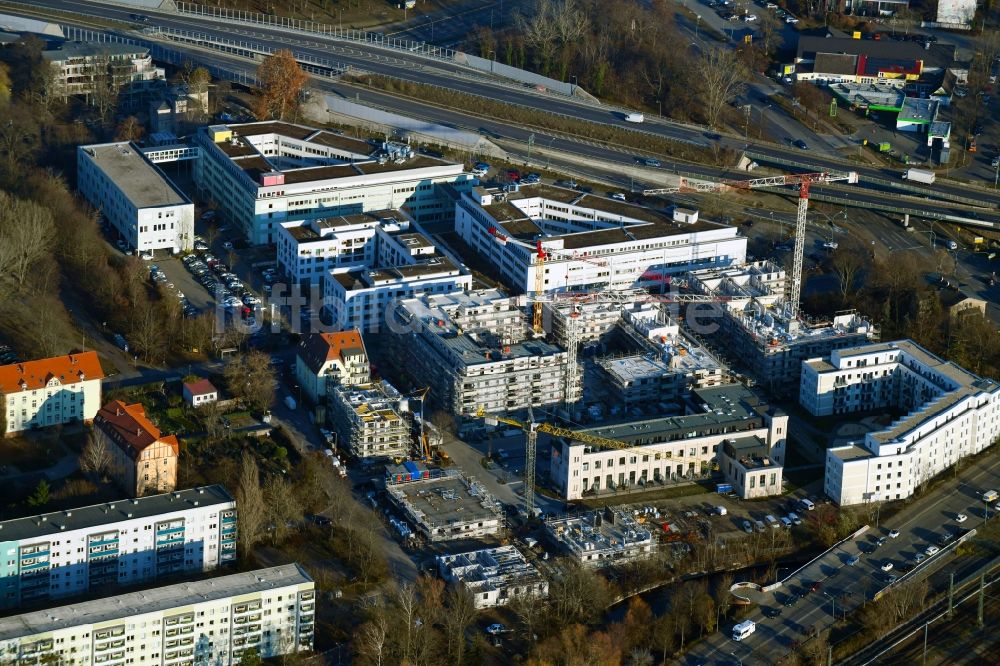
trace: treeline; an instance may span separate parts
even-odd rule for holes
[[[76,145],[114,139],[113,119],[86,124],[73,120],[91,113],[78,98],[66,100],[50,94],[51,71],[41,56],[41,41],[29,40],[0,49],[0,136],[0,191],[5,202],[0,213],[0,243],[19,234],[10,210],[28,211],[34,229],[41,230],[32,243],[24,241],[16,273],[3,272],[0,306],[0,335],[10,340],[24,358],[63,353],[85,342],[63,303],[71,303],[77,317],[88,316],[107,333],[122,332],[141,359],[151,364],[211,344],[212,315],[185,320],[176,298],[155,288],[148,280],[148,269],[137,258],[114,252],[103,240],[96,212],[74,194],[71,186]]]
[[[768,56],[779,45],[778,25],[767,12],[760,19],[764,37],[759,44],[703,49],[692,45],[693,36],[676,25],[677,4],[663,0],[653,0],[648,4],[620,0],[539,0],[522,15],[517,16],[511,27],[498,32],[479,26],[469,39],[480,55],[566,82],[575,82],[596,96],[631,107],[655,111],[680,120],[717,124],[724,111],[752,70],[764,70]]]

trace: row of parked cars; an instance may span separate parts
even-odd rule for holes
[[[186,317],[192,317],[198,315],[198,309],[193,306],[189,301],[186,295],[181,290],[176,290],[175,286],[161,269],[155,264],[150,265],[150,279],[156,285],[163,288],[167,291],[176,296],[182,308],[183,315]]]
[[[251,308],[262,303],[260,299],[249,290],[245,286],[238,276],[230,271],[229,267],[210,254],[205,254],[200,259],[197,255],[189,254],[182,259],[183,263],[202,285],[207,290],[218,298],[220,303],[228,308]]]

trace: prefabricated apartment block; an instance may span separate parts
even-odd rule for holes
[[[447,581],[461,584],[473,596],[475,607],[479,609],[505,605],[517,597],[547,597],[549,584],[534,566],[528,563],[522,553],[512,545],[499,547],[448,555],[438,555],[436,559],[441,577]]]
[[[502,524],[502,507],[481,485],[469,481],[456,472],[443,474],[439,472],[427,478],[403,483],[387,483],[386,488],[391,500],[410,522],[430,541],[441,541],[489,536],[498,533]]]
[[[534,293],[538,263],[537,242],[545,252],[543,292],[660,287],[676,275],[700,268],[727,266],[745,262],[747,241],[735,227],[699,220],[697,211],[676,211],[672,216],[645,207],[548,185],[528,185],[510,193],[478,187],[464,192],[455,203],[455,229],[459,236],[498,270],[503,281],[519,293]]]
[[[105,218],[132,250],[140,253],[163,250],[173,253],[190,250],[194,241],[194,203],[132,142],[113,143],[82,146],[77,149],[78,190]]]
[[[588,496],[637,492],[707,477],[718,464],[718,449],[725,442],[734,438],[755,436],[766,443],[769,456],[779,462],[783,461],[789,417],[738,383],[693,390],[684,414],[615,423],[579,430],[583,433],[628,444],[631,448],[619,449],[605,448],[561,438],[554,442],[550,462],[550,479],[562,497],[570,500]]]
[[[567,554],[581,564],[589,566],[604,566],[647,557],[654,552],[656,544],[654,534],[627,513],[609,508],[580,515],[546,521],[545,528],[548,535]]]
[[[496,290],[467,292],[402,300],[397,309],[397,331],[387,342],[396,352],[396,365],[405,360],[407,371],[420,385],[432,387],[431,398],[439,405],[460,415],[472,415],[480,408],[493,413],[515,412],[529,408],[575,401],[580,395],[579,373],[574,371],[576,379],[568,384],[569,360],[565,351],[541,339],[525,340],[526,327],[523,312],[508,298]]]
[[[202,149],[202,157],[196,162],[195,179],[203,194],[219,203],[222,219],[238,226],[251,244],[268,244],[277,242],[280,224],[289,221],[319,219],[406,207],[417,221],[449,221],[453,219],[454,205],[449,195],[441,191],[440,185],[450,185],[459,191],[469,188],[476,182],[460,164],[394,150],[392,159],[377,145],[336,133],[282,122],[258,122],[245,124],[216,125],[203,128],[196,133],[195,141]]]
[[[80,595],[96,589],[145,582],[170,573],[207,571],[236,560],[237,511],[234,500],[222,486],[214,485],[4,521],[0,526],[0,605],[8,608],[35,601]]]
[[[263,659],[312,650],[316,599],[313,580],[296,563],[193,582],[188,582],[11,616],[0,619],[0,661],[28,666],[57,663],[66,666],[141,664],[167,666],[205,664],[228,666],[239,663],[245,653],[252,651]]]
[[[1000,436],[1000,384],[978,376],[931,353],[909,340],[865,345],[834,351],[826,358],[811,359],[803,363],[799,402],[813,415],[842,415],[873,410],[900,410],[904,414],[887,427],[868,432],[857,443],[827,449],[824,490],[840,506],[909,498],[919,486],[969,455],[974,455],[996,442]]]
[[[408,410],[408,401],[386,379],[375,383],[353,386],[334,386],[329,394],[329,418],[338,434],[338,445],[356,458],[392,458],[408,456],[412,447],[411,426],[411,416]]]

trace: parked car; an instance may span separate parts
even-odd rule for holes
[[[626,196],[622,193],[619,192],[615,192],[610,194],[610,198],[615,200],[622,201],[626,201]]]
[[[892,570],[893,568],[893,563],[887,560],[888,561],[884,561],[881,565],[880,568],[883,572],[887,572]]]
[[[956,522],[961,523],[965,522],[967,520],[967,516],[963,513],[959,513],[955,518]]]
[[[900,533],[898,529],[892,529],[888,534],[889,537],[894,539],[898,537]]]
[[[924,553],[918,552],[914,555],[914,562],[918,564],[922,562],[925,558],[926,557]]]
[[[742,527],[745,532],[749,534],[753,534],[753,526],[749,520],[743,520],[742,523]]]
[[[226,250],[233,250],[234,246],[232,242],[230,241],[225,241],[223,244],[223,248]]]
[[[926,548],[925,552],[928,557],[932,556],[940,551],[939,547],[931,545]]]
[[[195,241],[194,246],[195,250],[200,251],[206,251],[210,248],[207,243],[203,241]]]
[[[536,173],[529,173],[521,179],[521,184],[536,184],[540,182],[541,178],[540,174]]]
[[[804,140],[800,139],[793,140],[793,145],[797,148],[804,150],[808,150],[808,146]]]
[[[788,514],[788,518],[796,525],[801,525],[802,521],[795,512],[791,512]]]
[[[847,559],[846,564],[850,566],[856,566],[860,561],[860,557],[857,555],[852,555]]]

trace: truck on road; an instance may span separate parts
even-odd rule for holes
[[[937,175],[933,172],[928,170],[916,169],[910,168],[902,175],[903,179],[913,181],[924,184],[930,185],[934,183]]]

